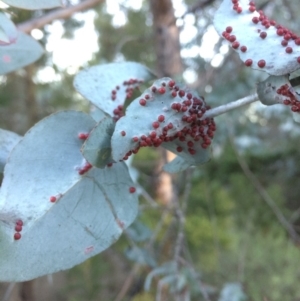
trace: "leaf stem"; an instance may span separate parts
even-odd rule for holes
[[[203,119],[208,118],[212,118],[218,116],[227,112],[243,106],[254,102],[260,100],[256,92],[255,94],[245,97],[218,107],[209,110],[203,115]]]

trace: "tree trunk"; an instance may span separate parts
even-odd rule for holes
[[[180,53],[179,30],[176,24],[176,18],[175,18],[173,5],[171,0],[150,0],[151,10],[153,18],[154,42],[157,61],[156,71],[159,77],[176,77],[181,74],[183,68]],[[172,184],[172,178],[170,174],[162,172],[158,178],[157,187],[157,197],[160,202],[166,205],[170,205],[174,196]],[[161,155],[162,160],[159,163],[158,170],[161,170],[163,165],[171,160],[175,157],[174,154],[168,151],[162,150]]]

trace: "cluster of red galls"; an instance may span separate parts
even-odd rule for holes
[[[139,79],[135,79],[133,78],[123,82],[123,86],[125,86],[126,98],[126,99],[130,99],[132,97],[134,89],[139,89],[140,83],[141,85],[144,81]],[[119,105],[114,109],[113,113],[114,115],[113,119],[116,121],[119,120],[123,115],[124,117],[123,109],[123,105]],[[116,100],[118,91],[120,90],[120,86],[118,84],[111,92],[111,100],[114,101]]]
[[[295,95],[291,92],[291,88],[288,84],[281,86],[276,92],[278,93],[276,94],[282,95],[287,97],[288,98],[284,99],[283,104],[284,104],[291,107],[291,110],[294,112],[300,112],[300,101],[298,101]]]
[[[285,47],[285,51],[288,55],[293,52],[293,47],[289,46],[289,42],[294,41],[294,46],[300,46],[300,37],[288,29],[280,25],[276,25],[276,22],[268,19],[267,15],[264,15],[263,11],[259,10],[259,16],[252,17],[252,22],[255,24],[260,24],[266,28],[266,31],[270,26],[275,26],[277,35],[283,39],[280,42],[283,47]],[[231,43],[232,48],[238,49],[242,52],[247,52],[247,46],[243,45],[241,46],[235,35],[231,34],[233,30],[232,26],[227,26],[225,30],[222,34],[223,37]],[[242,13],[242,7],[239,6],[239,0],[232,0],[233,5],[233,9],[238,13]],[[249,1],[249,12],[253,13],[256,9],[255,3],[253,1]],[[261,39],[265,39],[267,36],[267,32],[260,29],[258,29],[258,33]],[[263,68],[266,66],[266,62],[263,58],[257,62],[258,67]],[[252,66],[253,60],[250,58],[245,60],[244,64],[248,67]],[[300,57],[297,57],[297,62],[300,63]]]
[[[17,231],[14,234],[14,238],[15,240],[19,240],[21,237],[21,233],[20,233],[22,230],[23,225],[23,221],[19,219],[19,220],[16,221],[14,230]]]
[[[159,101],[159,96],[169,92],[171,102],[174,97],[179,96],[183,100],[171,103],[168,110],[176,111],[178,120],[183,126],[181,130],[174,132],[174,126],[172,122],[165,122],[166,117],[163,112],[148,126],[154,130],[151,130],[146,134],[132,137],[132,141],[134,144],[134,149],[128,151],[122,160],[127,160],[129,156],[138,152],[141,147],[153,146],[156,147],[160,146],[164,142],[178,141],[180,145],[184,144],[186,145],[186,149],[191,155],[195,155],[199,146],[205,150],[211,143],[216,127],[214,120],[210,118],[201,119],[205,113],[210,107],[206,105],[204,99],[193,96],[192,93],[184,91],[177,86],[174,80],[170,80],[168,83],[163,82],[160,87],[152,86],[150,90],[153,94],[152,95],[146,94],[139,100],[139,104],[146,109],[148,102]],[[180,152],[184,151],[183,146],[178,146],[176,150]],[[125,136],[126,132],[124,131],[120,131],[121,136]]]

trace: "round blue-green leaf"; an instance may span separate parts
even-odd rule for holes
[[[96,167],[101,168],[105,167],[109,163],[115,162],[114,161],[111,156],[111,138],[113,134],[115,126],[115,122],[113,121],[111,117],[108,116],[103,118],[89,134],[88,138],[84,143],[81,150],[83,155],[87,161]]]
[[[143,94],[132,102],[127,108],[124,117],[117,121],[114,133],[112,137],[112,156],[115,161],[119,161],[128,156],[127,154],[131,152],[136,152],[141,147],[143,147],[143,139],[150,138],[153,131],[157,138],[162,136],[170,138],[168,141],[158,144],[188,161],[189,165],[185,164],[185,166],[198,165],[208,161],[210,154],[210,148],[207,144],[205,148],[201,147],[204,141],[202,136],[206,135],[208,127],[212,120],[206,119],[201,134],[200,129],[202,122],[201,118],[197,114],[203,115],[202,110],[206,110],[207,106],[204,100],[199,98],[197,94],[191,91],[185,85],[179,85],[180,91],[184,92],[181,97],[179,93],[172,95],[174,89],[169,87],[169,83],[173,80],[169,78],[163,78],[154,82],[151,88],[145,90]],[[175,104],[179,104],[186,107],[186,111],[179,111],[171,107]],[[192,130],[194,128],[196,137],[192,137],[190,134],[181,132],[184,129]],[[193,115],[197,118],[192,122],[183,121],[183,117],[190,117]],[[180,140],[177,135],[180,131],[185,141]],[[172,127],[167,129],[167,134],[164,134],[164,128],[168,127],[171,123]],[[189,94],[189,105],[187,105],[187,94]],[[158,128],[153,126],[154,123],[159,124]],[[161,116],[165,119],[158,121]],[[192,113],[195,109],[198,113]],[[179,146],[181,150],[177,150]],[[179,168],[182,169],[183,165]]]
[[[233,9],[232,0],[223,0],[214,17],[214,26],[221,36],[228,26],[233,27],[229,35],[234,35],[240,47],[234,49],[238,54],[243,62],[249,59],[252,60],[251,68],[267,72],[272,75],[286,75],[299,69],[300,65],[297,58],[300,56],[300,46],[295,41],[299,39],[295,33],[295,39],[290,39],[288,47],[292,47],[292,52],[286,51],[286,47],[283,47],[281,43],[283,39],[283,36],[277,34],[277,29],[278,23],[272,24],[267,28],[261,22],[255,23],[251,20],[255,17],[259,18],[261,13],[255,10],[252,13],[249,9],[249,0],[239,0],[238,5],[243,11],[240,13]],[[258,61],[265,60],[265,66],[261,67],[259,66]],[[247,51],[241,51],[241,46],[247,46]],[[266,33],[266,36],[261,37],[262,32]]]
[[[189,160],[188,162],[185,158],[178,156],[170,162],[166,163],[163,167],[163,170],[169,173],[178,173],[183,171],[193,165]]]
[[[132,79],[142,82],[155,78],[153,74],[147,67],[135,62],[123,62],[121,63],[113,63],[94,66],[83,70],[76,75],[74,82],[75,89],[87,99],[100,109],[111,116],[114,115],[113,111],[120,105],[125,103],[128,85],[123,83]],[[136,84],[131,86],[136,88]],[[114,90],[116,94],[112,94]],[[113,99],[113,95],[115,95],[115,99]]]
[[[33,127],[13,150],[5,167],[4,179],[0,192],[0,281],[23,281],[31,279],[47,274],[70,268],[105,249],[118,239],[124,229],[132,223],[137,213],[137,197],[136,193],[130,193],[129,189],[133,184],[129,176],[127,168],[123,163],[114,164],[111,168],[102,169],[92,168],[83,175],[79,175],[79,170],[87,164],[80,151],[82,142],[78,137],[79,132],[90,132],[95,125],[95,121],[88,115],[81,112],[70,111],[57,113],[46,118]],[[14,240],[15,225],[18,220],[23,220],[23,227],[20,240]],[[52,197],[56,197],[56,202],[51,202]]]
[[[34,62],[39,59],[42,55],[44,51],[40,44],[35,40],[31,37],[19,31],[17,40],[12,44],[6,46],[0,47],[0,75],[2,75],[11,72],[28,65]]]
[[[17,30],[14,24],[4,13],[0,12],[0,45],[8,45],[15,42],[16,40],[18,35]]]

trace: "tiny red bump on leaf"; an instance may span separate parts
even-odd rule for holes
[[[231,33],[233,29],[231,26],[227,26],[229,27],[226,27],[226,31],[227,33]]]
[[[253,23],[257,24],[259,21],[258,17],[253,17],[252,20]]]
[[[156,129],[159,128],[159,122],[156,121],[152,123],[152,127]]]
[[[247,51],[247,47],[245,46],[241,46],[240,49],[242,52],[246,52]]]
[[[297,57],[297,62],[300,63],[300,57]]]
[[[261,38],[264,39],[267,37],[267,33],[265,32],[261,32],[260,35]]]
[[[22,230],[22,226],[18,225],[15,226],[15,231],[17,232],[21,232]]]
[[[231,35],[231,37],[230,35],[228,40],[233,43],[236,39],[236,36],[235,35]]]
[[[150,95],[148,94],[147,94],[143,97],[147,100],[149,100],[150,99]]]
[[[248,59],[244,62],[245,66],[250,67],[251,66],[253,62],[252,59]]]
[[[242,7],[238,7],[236,11],[238,12],[236,13],[241,13],[242,11]]]
[[[121,136],[125,136],[126,134],[126,132],[125,131],[121,131]]]
[[[107,167],[111,167],[113,164],[114,163],[109,163],[108,162]]]
[[[278,33],[276,34],[280,36],[284,35],[284,32],[282,28],[278,28],[280,29],[277,29],[276,33]]]
[[[134,142],[138,142],[139,140],[139,138],[137,137],[133,137],[132,140]]]
[[[300,38],[296,38],[298,39],[295,39],[295,43],[296,45],[300,45]]]
[[[178,93],[180,97],[184,97],[185,95],[185,91],[184,90],[180,90]]]
[[[254,12],[256,10],[255,6],[250,6],[249,9],[250,12]]]
[[[78,136],[78,138],[82,140],[86,140],[88,138],[89,134],[87,133],[79,133]]]
[[[146,100],[144,99],[140,99],[139,102],[141,106],[145,106],[146,104]]]
[[[191,100],[193,96],[192,95],[191,93],[187,93],[187,95],[186,95],[189,101],[190,100]]]
[[[292,47],[286,47],[286,50],[285,48],[286,53],[290,53],[289,54],[293,52],[293,51]]]
[[[152,138],[156,138],[157,134],[155,131],[152,131],[150,134],[151,139]]]
[[[173,128],[173,124],[171,123],[170,123],[167,125],[168,129],[172,129]]]
[[[232,43],[232,48],[237,49],[239,48],[240,44],[240,43],[236,41]]]
[[[195,144],[191,141],[188,141],[187,145],[190,147],[193,147],[194,145]]]
[[[154,94],[157,90],[157,89],[154,85],[151,89],[151,90]]]
[[[265,60],[259,60],[257,64],[260,68],[264,68],[266,64]]]
[[[176,148],[177,152],[182,152],[183,150],[183,148],[179,146]]]
[[[175,85],[176,84],[174,80],[170,80],[168,84],[169,87],[173,88]]]
[[[134,187],[130,187],[129,190],[130,193],[135,193],[136,192],[136,188]]]
[[[171,106],[171,107],[173,110],[177,110],[177,103],[173,103]]]
[[[163,87],[161,87],[157,90],[159,94],[164,94],[166,91],[167,90]]]
[[[282,46],[285,47],[288,45],[288,41],[286,40],[282,40],[281,43]]]
[[[159,122],[163,122],[165,119],[166,118],[162,115],[160,115],[159,114],[158,119]]]
[[[57,198],[55,196],[51,196],[50,198],[50,202],[54,203],[55,201],[56,203]]]
[[[194,155],[196,152],[196,150],[191,148],[188,148],[189,153],[192,155]]]
[[[16,225],[23,226],[23,221],[21,220],[17,220],[16,223]]]
[[[172,91],[171,95],[173,96],[171,97],[176,97],[177,96],[177,92],[176,91]]]
[[[17,233],[14,234],[14,238],[15,240],[19,240],[21,238],[21,234],[17,232]]]

